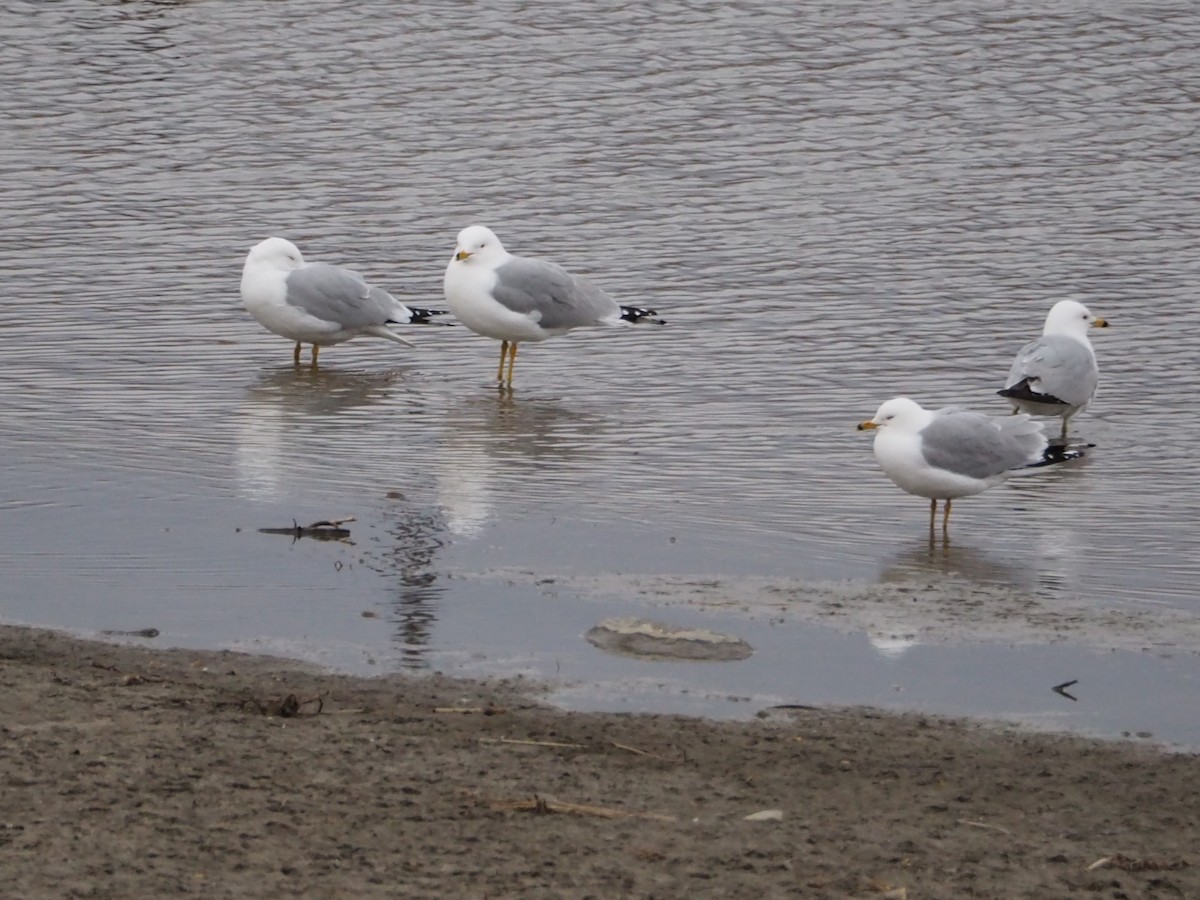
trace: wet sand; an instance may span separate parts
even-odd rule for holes
[[[1200,866],[1194,832],[1200,758],[1134,745],[1011,731],[970,723],[852,710],[794,709],[742,724],[674,717],[567,713],[541,705],[536,687],[519,681],[469,682],[438,677],[365,679],[325,673],[282,659],[82,641],[46,631],[0,626],[0,778],[0,853],[9,897],[779,897],[842,898],[1085,897],[1171,898],[1200,896]]]

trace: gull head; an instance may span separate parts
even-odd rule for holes
[[[872,419],[862,422],[857,426],[857,430],[873,430],[894,427],[901,431],[919,431],[928,421],[931,414],[917,403],[905,397],[897,397],[882,404]]]
[[[507,254],[498,238],[488,227],[480,225],[473,225],[461,230],[457,237],[457,243],[454,260],[459,262],[470,261],[478,261],[484,263],[504,258]]]
[[[297,247],[288,240],[277,237],[271,237],[254,246],[250,251],[247,260],[247,266],[253,265],[263,265],[285,270],[291,270],[299,268],[303,265],[303,258]]]
[[[1048,313],[1042,335],[1062,334],[1086,340],[1088,327],[1107,327],[1108,323],[1105,319],[1095,315],[1083,304],[1072,300],[1062,300],[1055,304]]]

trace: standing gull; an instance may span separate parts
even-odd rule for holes
[[[370,285],[357,272],[324,263],[306,263],[297,247],[283,238],[271,237],[249,250],[240,286],[244,305],[257,321],[270,331],[296,342],[293,354],[295,364],[299,364],[302,343],[312,343],[312,366],[317,366],[319,347],[349,340],[360,335],[375,336],[413,347],[388,326],[402,324],[429,324],[434,316],[445,315],[444,311],[408,308],[382,289]]]
[[[444,276],[444,293],[451,312],[470,330],[502,342],[497,381],[511,389],[513,370],[519,341],[541,341],[580,326],[617,325],[644,322],[664,324],[654,310],[621,306],[601,290],[552,263],[509,254],[494,233],[486,227],[478,225],[465,228],[457,235],[457,247]],[[504,371],[506,355],[508,360],[507,378]]]
[[[1067,438],[1069,418],[1087,406],[1097,390],[1099,374],[1094,352],[1088,337],[1088,327],[1107,327],[1107,321],[1091,313],[1086,306],[1075,301],[1063,300],[1053,306],[1047,316],[1041,337],[1027,344],[1017,353],[1004,387],[998,393],[1008,399],[1016,412],[1062,417],[1062,440]]]
[[[898,397],[882,404],[873,418],[858,425],[858,430],[875,430],[874,453],[885,474],[904,491],[930,499],[930,526],[933,530],[938,499],[945,499],[943,531],[947,531],[952,499],[977,494],[1005,481],[1013,471],[1072,459],[1083,455],[1080,450],[1049,450],[1042,424],[1031,420],[1028,415],[996,417],[954,408],[927,410],[908,398]]]

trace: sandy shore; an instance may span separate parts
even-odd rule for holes
[[[165,651],[77,640],[48,632],[0,626],[0,778],[0,850],[7,897],[747,897],[873,898],[1200,897],[1200,864],[1195,837],[1200,758],[1136,746],[1003,731],[966,723],[861,711],[795,710],[750,723],[718,723],[673,717],[578,714],[548,709],[521,683],[400,678],[363,679],[323,673],[286,661],[224,653]]]

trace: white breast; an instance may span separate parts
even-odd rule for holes
[[[880,466],[892,481],[903,490],[917,496],[940,499],[955,498],[980,493],[1004,477],[1000,475],[993,479],[976,479],[931,467],[925,460],[920,448],[920,438],[915,434],[897,433],[886,429],[879,432],[875,439],[873,449]]]
[[[353,335],[341,331],[337,325],[323,322],[297,308],[289,306],[286,301],[286,272],[270,266],[248,266],[244,270],[241,285],[241,292],[244,306],[262,326],[274,333],[293,341],[309,343],[333,343]]]
[[[536,315],[528,315],[509,310],[494,299],[492,293],[497,277],[494,270],[479,265],[452,260],[448,266],[444,280],[445,299],[450,310],[463,325],[477,333],[494,339],[520,342],[544,340],[552,335],[538,324]]]

